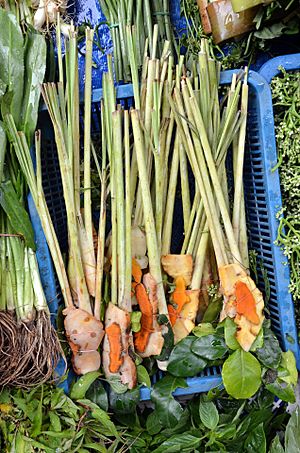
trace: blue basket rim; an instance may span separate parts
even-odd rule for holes
[[[280,73],[279,67],[282,66],[285,70],[290,71],[300,69],[300,53],[291,54],[275,57],[266,62],[260,69],[259,73],[269,84],[273,78]]]

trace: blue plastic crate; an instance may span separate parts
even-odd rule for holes
[[[297,53],[273,58],[263,65],[259,72],[262,77],[270,84],[273,78],[279,74],[280,74],[280,67],[282,67],[287,71],[291,71],[300,70],[300,53]],[[282,279],[282,284],[283,292],[282,297],[283,302],[289,305],[293,304],[292,297],[288,290],[290,281],[289,267],[286,263],[286,269],[287,269],[285,274],[286,278]],[[300,339],[296,335],[296,344],[293,346],[296,352],[297,362],[297,367],[300,371],[300,346],[298,340]],[[275,138],[273,140],[274,142],[275,150],[276,152],[276,147]],[[286,256],[283,261],[287,262]],[[284,326],[286,322],[287,322],[284,318]],[[276,213],[274,210],[273,217]],[[274,128],[273,133],[275,137]],[[273,115],[273,109],[272,112]]]
[[[299,358],[296,339],[297,335],[294,314],[294,309],[291,298],[286,297],[288,280],[288,267],[281,265],[284,258],[280,249],[274,245],[277,233],[277,222],[275,214],[281,205],[281,198],[278,172],[271,171],[276,162],[276,153],[271,93],[268,85],[260,75],[250,70],[249,79],[250,92],[246,156],[245,157],[244,188],[246,201],[249,248],[257,251],[257,262],[262,261],[268,276],[270,297],[267,308],[269,312],[273,330],[276,334],[284,350],[291,350],[295,353],[299,364]],[[63,251],[66,251],[67,243],[66,218],[54,138],[51,124],[46,111],[41,111],[39,121],[43,125],[42,144],[44,190],[49,208]],[[187,378],[187,388],[175,390],[174,396],[188,395],[207,391],[222,384],[220,367],[213,367],[205,370],[199,375],[193,378]],[[40,224],[34,220],[34,226],[39,250],[43,250],[38,256],[40,268],[45,270],[47,295],[47,300],[54,301],[60,299],[55,281],[55,277]],[[102,96],[102,89],[95,89],[93,93],[93,104],[92,133],[98,136],[100,127],[100,100]],[[128,109],[133,103],[133,93],[131,84],[117,87],[117,99]],[[234,70],[221,73],[221,84],[226,85],[230,84]],[[150,389],[142,388],[140,392],[142,402],[150,399]],[[265,292],[265,283],[262,273],[258,270],[259,288]],[[159,373],[152,379],[154,384],[163,374]]]

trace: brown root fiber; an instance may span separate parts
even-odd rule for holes
[[[62,353],[61,347],[55,330],[52,325],[48,314],[44,311],[40,311],[35,314],[34,319],[28,323],[22,322],[18,323],[14,315],[1,312],[0,317],[0,387],[9,386],[24,388],[29,388],[43,383],[51,379],[55,368]]]

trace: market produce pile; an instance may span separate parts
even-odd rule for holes
[[[244,162],[247,152],[247,120],[249,103],[248,66],[232,73],[229,85],[220,85],[222,65],[215,57],[210,38],[200,38],[199,49],[180,56],[170,23],[168,1],[148,1],[100,0],[111,29],[114,53],[107,56],[108,71],[103,74],[101,96],[92,92],[94,30],[91,26],[83,25],[85,61],[84,92],[80,92],[78,52],[79,30],[72,22],[66,26],[65,3],[35,2],[28,11],[23,2],[0,7],[0,55],[5,64],[0,66],[0,382],[0,432],[12,451],[87,451],[95,449],[101,451],[193,451],[199,448],[224,451],[282,451],[283,429],[288,419],[285,403],[294,403],[298,375],[293,352],[283,351],[273,331],[265,301],[266,289],[258,286],[255,262],[249,258],[256,253],[248,250],[247,207],[243,184]],[[277,241],[283,246],[292,266],[292,291],[297,301],[299,276],[296,195],[289,174],[297,175],[298,156],[297,151],[299,88],[299,75],[285,75],[274,82],[279,157],[285,206]],[[52,258],[63,307],[56,320],[57,333],[52,324],[35,257],[35,240],[27,211],[27,193],[33,200]],[[67,250],[62,249],[55,219],[46,201],[44,132],[52,134],[65,207]],[[186,379],[212,370],[219,369],[225,390],[214,390],[182,406],[173,396],[174,390],[187,387]],[[57,378],[54,372],[60,356],[75,373],[69,399],[60,388],[42,385],[27,393],[22,390]],[[56,53],[56,80],[46,72],[46,46],[51,52],[55,33]],[[151,396],[154,410],[138,408],[140,386],[152,387]],[[125,101],[117,97],[119,81],[130,82],[131,97]],[[49,120],[46,132],[37,122],[40,97]],[[296,439],[289,433],[299,421],[297,412],[285,437],[286,453]],[[274,395],[284,403],[272,414]],[[43,34],[51,21],[55,26],[52,36]],[[20,419],[17,432],[12,433],[11,420]],[[43,14],[46,20],[37,27],[36,14]],[[116,414],[115,425],[106,412],[110,409]],[[133,417],[133,425],[123,417],[129,412]]]

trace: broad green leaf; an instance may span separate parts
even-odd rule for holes
[[[266,384],[266,389],[272,393],[280,399],[286,402],[293,403],[295,402],[295,394],[293,386],[290,384],[283,383],[278,381],[278,378],[275,382],[268,384]]]
[[[231,439],[235,437],[236,435],[236,425],[234,424],[230,424],[222,427],[217,427],[214,433],[215,433],[216,438],[224,440]]]
[[[85,396],[87,391],[91,385],[101,374],[101,373],[97,371],[95,371],[87,373],[79,378],[74,384],[72,388],[70,393],[70,397],[74,400],[83,399]]]
[[[33,250],[37,249],[36,248],[34,240],[34,235],[30,219],[27,213],[19,199],[17,194],[14,189],[12,182],[9,180],[0,184],[0,204],[5,212],[16,234],[20,234],[25,240],[25,244]]]
[[[163,442],[160,446],[153,451],[153,453],[169,453],[183,451],[188,451],[192,452],[195,448],[199,447],[201,443],[201,439],[192,435],[188,433],[178,434],[171,437],[167,440]]]
[[[0,78],[3,83],[7,85],[7,91],[12,93],[11,106],[11,112],[18,128],[20,124],[20,120],[21,110],[23,103],[24,71],[24,58],[23,37],[22,32],[18,23],[16,16],[8,12],[2,8],[0,8],[0,28],[1,32],[0,37]]]
[[[156,411],[155,410],[149,414],[146,421],[146,426],[147,432],[151,435],[155,435],[159,433],[161,431],[162,427],[161,423],[160,423],[158,415]]]
[[[244,447],[244,451],[248,453],[266,453],[266,440],[263,423],[260,423],[254,430],[250,432],[245,442]]]
[[[187,385],[184,379],[170,376],[167,375],[162,379],[155,384],[151,393],[151,399],[155,406],[156,411],[160,422],[162,426],[171,428],[180,420],[183,410],[182,406],[175,400],[172,394],[177,388],[186,388]]]
[[[251,353],[240,350],[236,350],[232,355],[227,358],[223,365],[222,374],[223,381],[225,388],[229,395],[237,399],[244,399],[252,397],[258,390],[261,384],[261,368],[259,363],[255,357]]]
[[[264,328],[264,342],[262,348],[257,349],[255,353],[258,359],[265,367],[275,369],[280,365],[281,359],[281,349],[278,341],[276,337],[270,329]]]
[[[260,349],[263,348],[264,344],[264,331],[263,326],[260,331],[252,345],[250,349],[251,352],[253,352],[260,348]]]
[[[211,430],[215,430],[219,422],[219,414],[217,409],[214,403],[210,401],[206,401],[200,400],[199,413],[201,421],[205,427]]]
[[[93,382],[89,388],[86,393],[86,398],[90,400],[96,404],[102,409],[106,411],[108,411],[108,396],[106,391],[102,383],[99,379],[98,379]]]
[[[28,32],[27,34],[25,54],[25,87],[22,105],[23,105],[21,121],[21,127],[24,131],[29,144],[31,144],[33,135],[35,131],[36,127],[39,103],[40,95],[40,87],[43,82],[46,68],[46,55],[47,51],[45,39],[43,35],[38,33]]]
[[[209,305],[204,314],[202,321],[205,323],[211,323],[213,322],[218,318],[222,308],[223,304],[223,302],[221,298],[219,298],[214,300],[209,304]]]
[[[120,414],[130,414],[135,413],[136,407],[139,402],[140,396],[139,389],[138,387],[121,394],[118,394],[110,390],[109,395],[109,401],[110,405],[115,413]]]
[[[147,370],[144,366],[140,365],[138,365],[137,368],[137,375],[138,383],[139,383],[149,388],[151,387],[151,382],[149,374]]]
[[[43,420],[43,386],[40,398],[35,415],[33,420],[31,432],[30,434],[32,438],[36,438],[41,432]]]
[[[120,394],[124,393],[128,390],[128,386],[121,383],[120,378],[117,376],[110,376],[107,380],[111,387],[114,392]]]
[[[238,342],[235,337],[236,333],[237,326],[231,318],[227,317],[225,321],[225,325],[224,332],[226,345],[231,349],[234,350],[240,349],[240,346]]]
[[[272,442],[270,446],[269,453],[285,453],[284,449],[281,443],[278,435],[276,435]]]
[[[195,336],[200,337],[215,333],[215,329],[212,325],[211,323],[201,323],[192,330],[192,332]]]
[[[167,369],[169,373],[175,376],[180,377],[192,377],[196,375],[204,369],[207,364],[207,362],[192,352],[191,348],[195,340],[195,337],[186,337],[175,345],[170,356]]]
[[[51,427],[53,431],[57,432],[61,432],[62,428],[61,429],[61,424],[60,417],[53,411],[49,411],[50,425],[50,429]]]
[[[222,337],[215,335],[208,335],[203,337],[196,339],[191,346],[192,352],[204,359],[209,360],[214,360],[219,359],[224,357],[228,351],[228,349]]]
[[[298,374],[297,370],[295,357],[292,351],[288,351],[286,352],[282,352],[282,359],[280,365],[280,366],[288,371],[288,376],[282,377],[279,379],[289,384],[296,385],[298,380]]]
[[[285,437],[285,447],[286,453],[300,453],[300,411],[298,406],[294,412],[293,412],[289,421],[286,428]]]

